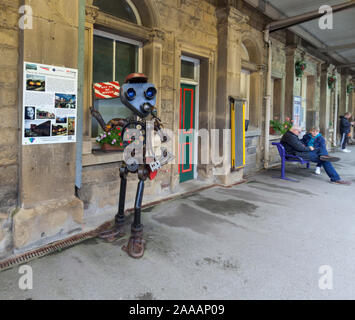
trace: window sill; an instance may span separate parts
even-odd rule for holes
[[[260,136],[261,134],[261,130],[252,127],[252,128],[249,127],[248,131],[245,132],[245,136],[248,137],[253,137]]]
[[[282,136],[283,135],[270,135],[269,137],[269,141],[280,140]]]
[[[83,167],[110,163],[119,162],[123,161],[123,153],[122,151],[112,152],[104,152],[100,150],[93,150],[92,153],[88,154],[83,154],[82,161],[82,165]]]

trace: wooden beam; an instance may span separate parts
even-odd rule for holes
[[[325,53],[329,53],[337,51],[342,51],[351,49],[355,48],[355,43],[349,43],[351,44],[347,44],[335,46],[331,46],[324,48],[319,48],[319,51]]]

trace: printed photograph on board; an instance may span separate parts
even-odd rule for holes
[[[35,75],[27,75],[26,80],[26,90],[31,91],[38,91],[42,92],[45,91],[45,80],[46,80],[45,76]]]
[[[67,124],[60,124],[58,125],[52,125],[52,136],[67,136],[68,134],[68,128]]]
[[[75,109],[76,109],[76,95],[66,94],[62,94],[56,93],[55,96],[55,108]]]
[[[49,137],[52,135],[50,134],[51,128],[51,121],[46,121],[32,120],[34,121],[28,120],[30,121],[25,121],[25,136],[26,138],[31,137]]]
[[[53,120],[55,119],[55,115],[51,110],[39,107],[37,107],[36,110],[36,118],[37,120],[48,119]]]
[[[75,117],[69,117],[68,120],[68,135],[73,136],[75,135],[75,126],[76,120],[75,122]]]
[[[67,122],[67,117],[58,117],[57,115],[56,120],[56,124],[66,124]]]
[[[28,107],[25,107],[25,120],[35,120],[36,114],[35,107],[30,106],[26,106]]]

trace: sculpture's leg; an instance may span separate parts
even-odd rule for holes
[[[134,213],[134,220],[131,226],[131,236],[127,245],[122,248],[132,257],[135,258],[140,258],[143,256],[145,248],[145,241],[143,238],[143,226],[141,222],[141,211],[144,189],[144,182],[148,173],[143,169],[139,174],[139,182],[136,195]]]
[[[112,242],[119,238],[123,237],[126,234],[123,232],[123,228],[125,221],[125,217],[124,213],[126,193],[127,181],[127,176],[128,172],[126,167],[122,166],[120,169],[120,176],[121,180],[120,189],[119,203],[118,212],[115,217],[115,223],[112,229],[102,232],[99,237],[108,241],[108,242]]]

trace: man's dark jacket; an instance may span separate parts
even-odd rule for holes
[[[349,134],[351,131],[351,124],[349,120],[343,116],[341,116],[340,119],[340,134]]]
[[[287,154],[299,156],[305,159],[309,157],[310,148],[305,146],[298,137],[298,136],[293,133],[290,130],[283,135],[280,142],[284,146],[286,153]]]

